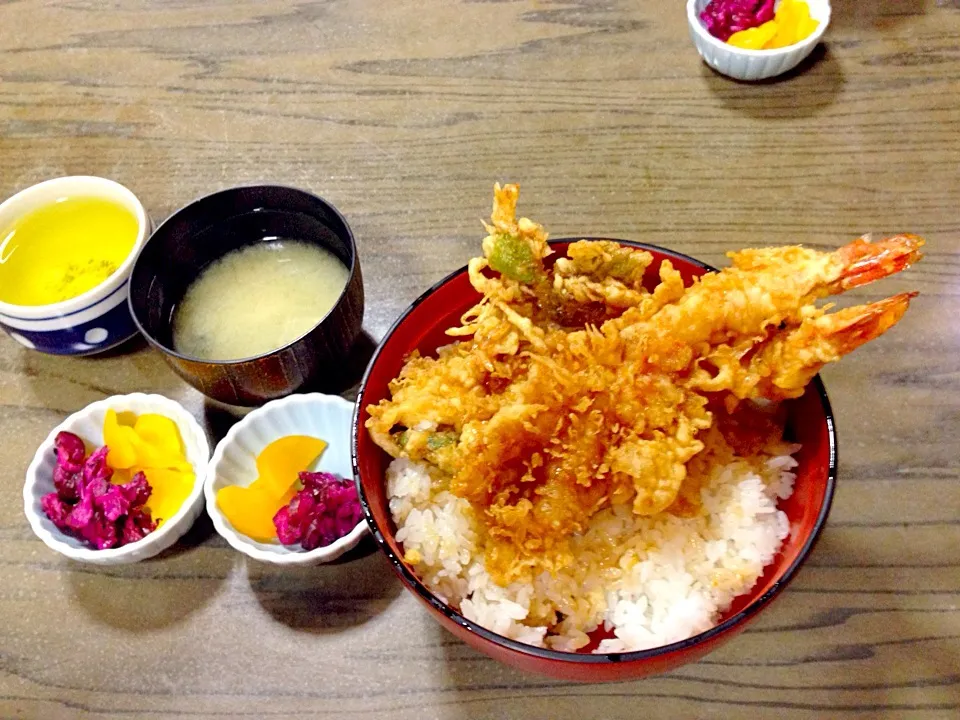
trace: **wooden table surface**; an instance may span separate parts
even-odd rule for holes
[[[321,2],[222,0],[13,1],[0,3],[0,196],[63,173],[113,177],[136,191],[156,221],[200,194],[236,184],[266,181],[306,187],[334,202],[353,225],[360,247],[368,302],[364,328],[374,342],[413,298],[477,252],[494,180],[522,183],[521,211],[545,223],[553,235],[590,234],[649,241],[719,264],[725,251],[747,245],[796,243],[830,248],[865,232],[913,231],[929,238],[925,261],[902,276],[854,293],[861,301],[912,288],[921,292],[901,326],[823,373],[835,409],[840,439],[840,483],[828,528],[797,580],[750,630],[704,660],[661,677],[616,685],[572,686],[515,671],[483,657],[444,632],[396,581],[383,557],[367,544],[349,563],[285,571],[244,561],[202,519],[177,549],[154,561],[113,569],[74,564],[50,551],[33,536],[23,516],[21,490],[26,465],[51,427],[86,403],[117,393],[153,390],[183,402],[219,440],[233,416],[207,405],[142,344],[102,359],[44,357],[0,337],[0,716],[23,718],[177,718],[294,717],[413,718],[956,717],[960,710],[960,465],[957,454],[960,410],[960,4],[954,0],[834,0],[834,21],[812,59],[780,82],[753,85],[733,83],[704,67],[692,46],[680,1],[332,0]]]

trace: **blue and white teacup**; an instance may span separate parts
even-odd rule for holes
[[[15,340],[25,347],[46,353],[61,355],[85,355],[103,352],[127,340],[137,332],[127,302],[129,278],[134,261],[151,229],[151,223],[142,204],[129,189],[111,180],[92,176],[69,176],[48,180],[32,186],[12,196],[0,205],[0,228],[9,227],[19,218],[64,197],[75,196],[99,197],[119,203],[130,210],[137,219],[138,229],[136,240],[129,254],[114,273],[96,287],[77,296],[61,302],[36,306],[16,305],[0,301],[0,326]],[[0,262],[4,254],[0,248]]]

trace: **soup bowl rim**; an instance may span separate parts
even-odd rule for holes
[[[341,222],[346,232],[345,240],[350,253],[350,262],[347,268],[348,272],[345,284],[328,311],[306,331],[283,345],[255,355],[229,359],[206,359],[177,351],[172,345],[161,342],[143,323],[134,305],[132,287],[132,280],[137,264],[131,270],[131,285],[127,300],[130,313],[137,328],[149,343],[165,354],[178,360],[194,363],[217,366],[234,366],[246,363],[255,363],[289,349],[301,342],[326,322],[346,297],[359,266],[356,240],[352,230],[344,215],[330,202],[316,193],[290,185],[254,183],[232,186],[201,195],[174,211],[160,223],[151,235],[143,244],[142,251],[156,237],[178,216],[215,197],[245,190],[279,190],[297,193],[319,202]],[[191,236],[199,235],[235,215],[215,219]],[[294,212],[281,207],[275,208],[256,208],[239,214],[253,213],[263,210],[278,212]],[[221,259],[230,253],[254,243],[235,247],[215,259]],[[188,287],[201,276],[207,265],[198,272],[188,283]],[[297,241],[315,244],[304,238],[289,238]],[[168,320],[165,324],[169,326],[173,320]]]

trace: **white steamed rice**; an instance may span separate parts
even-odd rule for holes
[[[486,571],[470,502],[434,485],[425,467],[405,459],[393,460],[386,474],[391,513],[398,528],[397,537],[426,586],[469,619],[496,633],[532,645],[572,651],[587,645],[587,634],[601,626],[613,631],[613,638],[602,640],[596,653],[625,652],[651,648],[682,640],[712,627],[737,596],[751,589],[789,534],[788,518],[775,504],[793,492],[796,445],[784,445],[779,454],[718,467],[701,489],[702,511],[697,517],[681,518],[665,513],[652,517],[636,517],[626,505],[595,514],[586,532],[573,540],[577,562],[555,576],[543,572],[532,584],[516,582],[506,587],[497,586]],[[523,622],[544,605],[561,610],[564,620],[553,628]],[[613,568],[599,560],[612,554],[620,560]]]

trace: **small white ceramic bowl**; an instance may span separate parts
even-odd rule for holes
[[[768,50],[750,50],[734,47],[711,35],[700,19],[700,14],[708,4],[710,0],[687,0],[687,14],[691,37],[702,59],[716,71],[738,80],[753,81],[771,78],[782,74],[794,68],[809,55],[820,40],[829,24],[831,15],[830,0],[807,0],[811,16],[820,23],[812,34],[800,42],[787,47]]]
[[[97,286],[75,297],[61,302],[37,306],[16,305],[0,301],[0,325],[12,338],[25,347],[47,353],[62,355],[87,355],[102,352],[118,345],[138,333],[127,303],[129,279],[134,261],[151,230],[151,222],[142,204],[129,189],[109,179],[91,176],[71,176],[51,179],[24,189],[0,204],[0,231],[21,217],[64,197],[73,196],[96,197],[112,200],[126,207],[137,219],[138,233],[130,253],[114,273]],[[6,256],[8,251],[0,244],[0,256]]]
[[[170,547],[187,532],[202,512],[204,477],[210,453],[206,435],[196,419],[178,403],[160,395],[136,394],[114,396],[93,403],[70,416],[54,429],[40,446],[27,471],[23,494],[25,513],[33,531],[48,547],[74,560],[103,565],[131,563],[149,558]],[[60,430],[74,433],[84,440],[89,449],[103,446],[103,422],[107,410],[111,408],[117,412],[156,413],[172,419],[178,427],[187,457],[196,476],[192,491],[177,513],[141,540],[121,547],[99,550],[78,539],[61,532],[46,516],[41,506],[41,497],[54,491],[53,474],[56,463],[54,441]]]
[[[294,395],[270,402],[251,412],[232,427],[217,446],[208,467],[205,489],[207,511],[217,531],[233,548],[259,561],[281,565],[308,565],[332,561],[357,545],[369,528],[363,518],[350,533],[327,546],[305,551],[275,543],[257,542],[234,529],[216,504],[217,490],[228,485],[248,486],[257,478],[256,457],[270,442],[289,435],[306,435],[323,439],[328,445],[318,462],[306,469],[334,473],[345,478],[353,479],[350,432],[354,405],[339,397],[312,393]]]

